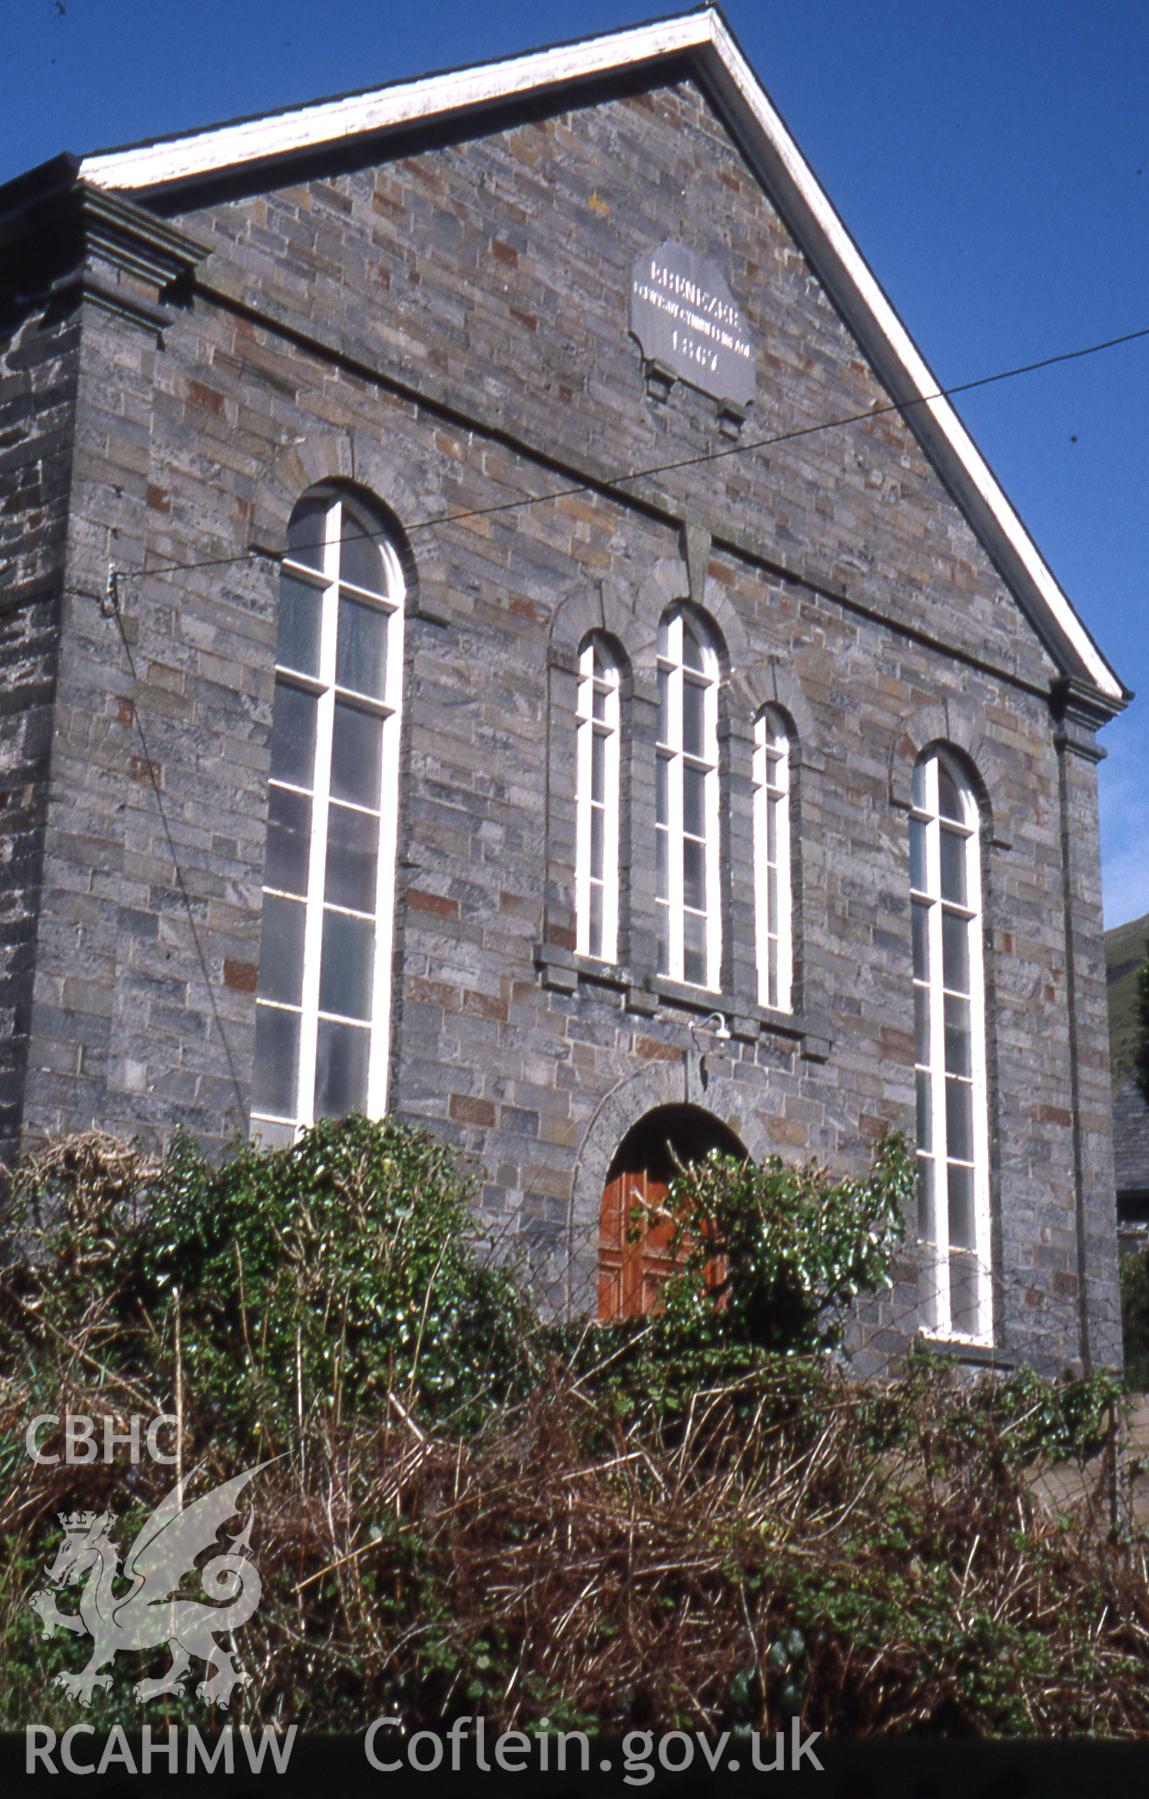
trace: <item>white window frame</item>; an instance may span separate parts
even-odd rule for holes
[[[791,791],[791,739],[786,720],[775,707],[764,707],[755,720],[753,764],[753,810],[757,963],[760,1006],[788,1013],[792,1008],[793,962],[792,928]],[[774,823],[774,856],[770,855],[770,822]],[[770,904],[770,876],[774,877],[775,905]]]
[[[664,615],[659,631],[658,672],[661,698],[658,761],[666,770],[666,817],[656,816],[656,837],[662,837],[661,853],[665,860],[665,892],[656,892],[656,906],[660,914],[660,973],[671,979],[712,991],[719,989],[722,949],[720,845],[719,724],[720,665],[713,635],[695,613],[690,615],[690,626],[701,653],[702,669],[686,669],[684,658],[685,610],[677,606]],[[684,739],[684,690],[689,683],[703,694],[702,755],[688,754]],[[687,766],[703,776],[702,835],[686,832],[683,785]],[[685,854],[688,841],[702,846],[704,907],[687,907],[685,896]],[[685,924],[690,916],[702,916],[704,972],[700,980],[686,973]]]
[[[316,1121],[315,1092],[319,1025],[322,1020],[365,1028],[369,1041],[364,1113],[377,1118],[386,1112],[389,1080],[399,761],[402,689],[405,581],[399,555],[368,506],[334,491],[312,490],[299,503],[321,501],[325,510],[315,529],[321,536],[320,568],[284,555],[281,574],[317,590],[320,612],[318,672],[312,676],[276,662],[276,698],[286,685],[317,697],[315,762],[311,789],[275,778],[268,786],[310,797],[311,811],[300,1006],[257,995],[257,1008],[274,1007],[300,1016],[300,1043],[293,1115],[251,1110],[252,1131],[271,1144],[288,1142]],[[332,756],[337,700],[352,701],[356,709],[382,719],[379,811],[342,799],[340,805],[378,823],[370,1018],[367,1022],[319,1009],[324,913],[340,913],[364,919],[372,915],[325,902],[324,893],[330,811]],[[387,614],[383,693],[370,697],[336,682],[336,657],[340,593]],[[366,589],[341,576],[341,542],[345,509],[380,550],[383,577],[380,590]],[[300,897],[264,885],[264,894],[298,902]]]
[[[621,693],[621,667],[617,654],[602,633],[595,632],[580,651],[577,705],[576,776],[576,953],[613,965],[618,960],[619,903]],[[601,875],[594,874],[593,839],[596,819],[601,819],[603,854]],[[595,743],[602,744],[603,791],[596,795],[594,787]],[[600,898],[600,916],[596,926],[593,902],[597,891]]]
[[[983,896],[979,806],[971,781],[959,762],[942,747],[923,752],[915,769],[910,828],[924,850],[916,883],[911,871],[911,895],[925,929],[914,929],[915,1075],[918,1093],[919,1239],[925,1273],[923,1332],[942,1339],[988,1345],[993,1343],[993,1309],[983,933]],[[948,1139],[947,1088],[950,1084],[970,1090],[971,1157],[951,1156]],[[969,995],[944,984],[943,933],[948,919],[952,931],[964,927],[969,973]],[[969,1070],[962,1071],[960,1053],[947,1057],[946,996],[959,1005],[969,1000]],[[942,895],[942,832],[961,844],[965,902]],[[968,1172],[972,1190],[972,1245],[951,1244],[954,1218],[953,1187]],[[965,1262],[976,1304],[976,1327],[963,1330],[955,1323],[950,1283]],[[944,766],[960,797],[961,819],[941,818],[939,775]]]

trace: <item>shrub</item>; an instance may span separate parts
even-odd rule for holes
[[[1133,1391],[1149,1390],[1149,1249],[1134,1254],[1122,1255],[1119,1267],[1122,1309],[1123,1340],[1126,1381]]]
[[[82,1371],[101,1365],[128,1379],[173,1380],[178,1352],[190,1409],[214,1433],[225,1424],[276,1445],[315,1408],[337,1420],[347,1411],[376,1408],[389,1390],[430,1418],[464,1419],[481,1398],[504,1395],[528,1374],[529,1308],[511,1273],[482,1252],[471,1187],[447,1148],[422,1130],[352,1117],[315,1125],[294,1147],[268,1152],[244,1144],[224,1166],[212,1166],[189,1140],[179,1139],[158,1167],[105,1138],[80,1138],[30,1163],[16,1183],[13,1206],[31,1210],[35,1223],[4,1279],[9,1330],[37,1345],[36,1361],[70,1359]]]
[[[715,1152],[683,1170],[673,1184],[669,1200],[683,1270],[668,1283],[660,1333],[665,1341],[694,1341],[775,1350],[808,1352],[835,1346],[841,1340],[848,1308],[859,1294],[890,1285],[892,1265],[904,1235],[906,1214],[914,1196],[914,1159],[903,1137],[892,1133],[880,1141],[867,1179],[835,1181],[815,1163],[792,1169],[775,1156],[758,1165]]]

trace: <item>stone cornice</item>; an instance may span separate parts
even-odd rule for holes
[[[1073,676],[1063,676],[1052,681],[1050,689],[1050,702],[1055,722],[1055,740],[1057,744],[1088,760],[1100,762],[1107,753],[1096,741],[1096,732],[1123,708],[1090,683]]]
[[[171,317],[163,304],[187,286],[207,253],[206,247],[139,204],[77,178],[75,158],[64,155],[0,189],[0,305],[17,305],[38,299],[59,300],[71,294],[155,332],[163,332]]]
[[[155,287],[158,294],[192,275],[208,253],[206,248],[155,214],[116,194],[77,181],[73,200],[78,210],[87,250],[121,271]]]

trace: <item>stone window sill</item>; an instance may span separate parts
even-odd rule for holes
[[[918,1333],[919,1339],[934,1354],[961,1365],[1004,1372],[1013,1372],[1018,1365],[1017,1359],[992,1345],[979,1343],[960,1338],[939,1336],[922,1327]]]
[[[629,971],[621,966],[603,963],[549,943],[537,946],[534,960],[543,987],[573,995],[583,987],[606,987],[622,994],[625,1010],[648,1018],[674,1010],[706,1016],[721,1012],[733,1039],[751,1044],[764,1036],[794,1041],[804,1059],[821,1063],[828,1060],[833,1043],[823,1023],[800,1013],[775,1011],[727,992],[707,990],[656,975],[648,984],[636,984]]]

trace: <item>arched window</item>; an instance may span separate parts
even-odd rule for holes
[[[579,662],[577,748],[576,943],[577,952],[609,963],[618,958],[620,789],[620,665],[612,646],[597,632],[584,643]]]
[[[927,1258],[926,1325],[938,1335],[992,1341],[987,1120],[979,814],[975,792],[959,761],[942,748],[924,753],[914,769],[910,828],[919,1178],[918,1234]]]
[[[318,490],[303,499],[292,514],[281,575],[252,1116],[264,1141],[285,1142],[318,1117],[360,1111],[379,1116],[386,1106],[404,586],[399,558],[371,511],[338,493]]]
[[[785,720],[773,707],[766,707],[756,719],[753,764],[756,928],[759,1004],[787,1012],[791,1006],[792,972],[792,885],[790,843],[790,742]]]
[[[715,644],[701,622],[682,608],[668,611],[660,625],[658,663],[659,699],[656,812],[659,971],[671,978],[715,990],[719,985],[721,953],[719,842],[718,739],[719,664]]]

